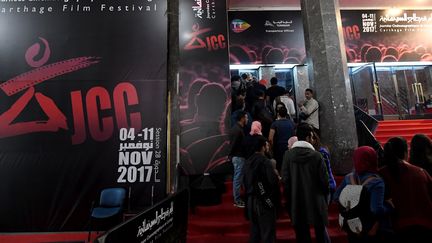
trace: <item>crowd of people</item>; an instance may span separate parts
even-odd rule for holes
[[[313,90],[305,89],[305,102],[298,102],[297,109],[289,92],[279,86],[276,77],[270,80],[271,85],[267,89],[265,80],[257,81],[247,75],[232,78],[232,117],[235,121],[230,134],[231,148],[230,156],[234,166],[233,181],[233,194],[234,206],[245,208],[245,214],[250,223],[250,242],[261,242],[270,243],[276,241],[276,221],[282,210],[287,210],[295,231],[297,242],[311,242],[310,227],[314,227],[316,242],[331,242],[326,228],[328,224],[328,206],[332,203],[338,204],[340,210],[339,221],[341,227],[347,234],[349,243],[366,242],[430,242],[432,238],[432,143],[429,137],[419,134],[413,137],[408,160],[408,144],[405,139],[398,137],[390,138],[384,147],[384,155],[380,161],[374,148],[366,146],[358,147],[353,154],[353,170],[337,185],[331,169],[331,157],[329,148],[321,143],[318,116],[319,103],[313,98]]]

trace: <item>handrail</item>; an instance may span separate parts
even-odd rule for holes
[[[381,150],[381,145],[377,140],[370,130],[368,128],[364,122],[360,120],[359,119],[356,123],[357,129],[358,142],[358,146],[369,146],[373,148],[378,151],[380,148]]]
[[[362,121],[368,129],[372,134],[374,133],[378,125],[378,120],[368,114],[357,106],[356,105],[352,105],[354,106],[354,111],[356,120]]]

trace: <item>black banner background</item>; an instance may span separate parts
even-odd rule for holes
[[[230,84],[228,50],[226,2],[217,0],[204,1],[192,0],[180,1],[180,80],[181,112],[180,116],[181,122],[181,167],[186,175],[201,175],[205,173],[212,172],[227,161],[228,150],[229,146],[227,132],[230,127],[229,120],[229,108]]]
[[[3,199],[0,205],[0,232],[27,231],[58,231],[83,230],[88,221],[91,202],[98,199],[98,194],[102,188],[116,186],[131,188],[131,208],[142,208],[165,197],[166,119],[166,68],[167,36],[166,1],[161,0],[145,1],[136,0],[118,1],[65,1],[55,2],[0,2],[0,86],[4,92],[0,92],[0,176],[0,193]],[[135,166],[118,161],[121,142],[140,144],[139,135],[144,128],[154,128],[154,136],[151,162],[152,176],[147,180],[148,167],[140,171],[143,161]],[[135,139],[119,140],[119,129],[135,127]],[[31,71],[43,76],[44,83],[28,84],[38,79],[28,74],[8,85],[7,81],[17,76]],[[131,148],[122,150],[140,154],[144,149]],[[126,174],[122,177],[121,167],[125,167]],[[22,91],[6,93],[20,87]],[[80,138],[74,138],[74,134],[82,132]],[[21,111],[17,104],[25,106]],[[62,61],[73,59],[70,63]],[[32,52],[30,47],[36,44]]]

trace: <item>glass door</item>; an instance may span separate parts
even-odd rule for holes
[[[376,67],[378,81],[381,93],[381,97],[384,116],[398,116],[399,119],[406,119],[421,118],[428,114],[432,113],[432,110],[429,110],[427,106],[432,85],[431,68],[426,66],[403,66],[399,67]]]
[[[383,111],[382,110],[382,104],[379,86],[377,84],[373,64],[367,64],[362,66],[356,67],[350,67],[350,77],[353,100],[354,105],[355,105],[368,114],[372,116],[381,116]]]

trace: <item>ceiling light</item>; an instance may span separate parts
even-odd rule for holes
[[[393,7],[387,10],[387,15],[392,16],[396,16],[401,14],[403,10],[399,8]]]

